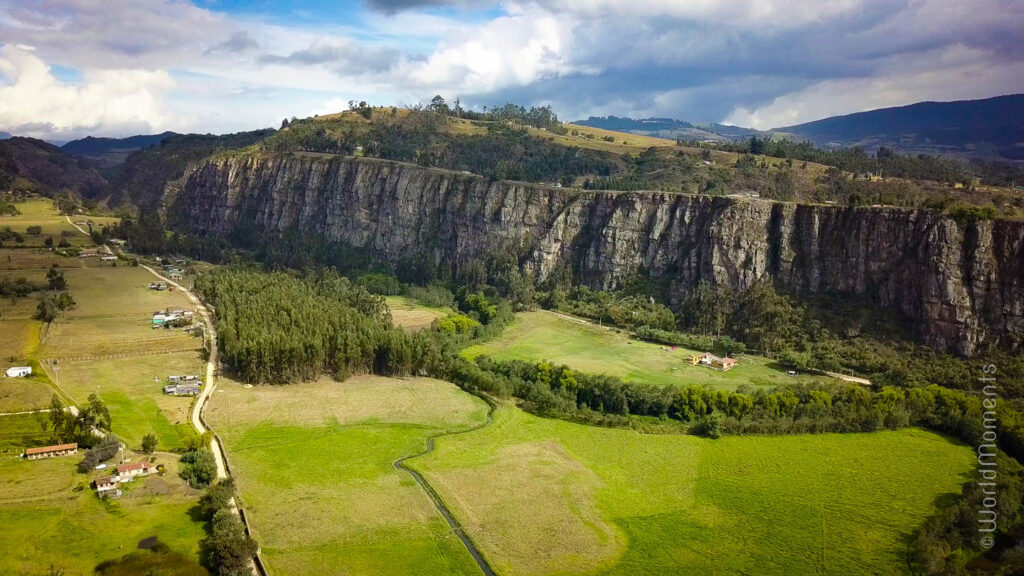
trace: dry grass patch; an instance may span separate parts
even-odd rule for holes
[[[479,537],[475,540],[500,574],[588,574],[621,554],[626,546],[626,538],[616,526],[601,516],[596,505],[595,494],[603,483],[592,471],[578,463],[556,441],[543,441],[504,447],[496,452],[489,468],[461,468],[438,474],[432,474],[430,478],[446,496],[469,534]]]
[[[215,395],[217,400],[208,406],[207,413],[220,426],[234,428],[266,422],[276,425],[317,426],[350,426],[379,423],[414,425],[418,426],[459,427],[460,423],[483,418],[486,409],[481,402],[468,394],[452,394],[453,384],[429,378],[396,379],[371,375],[356,375],[340,383],[326,376],[315,382],[298,385],[258,386],[247,388],[235,383],[219,386]]]
[[[398,296],[386,296],[387,305],[391,312],[393,323],[398,326],[410,331],[417,331],[430,327],[434,320],[445,317],[451,311],[422,305],[406,297]]]

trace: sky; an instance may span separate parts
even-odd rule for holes
[[[1024,11],[1021,0],[354,0],[328,1],[253,0],[0,0],[0,131],[59,142],[89,135],[118,137],[163,131],[225,133],[279,125],[282,118],[338,112],[354,99],[377,105],[409,106],[438,94],[472,108],[505,104],[550,105],[565,121],[595,116],[668,117],[697,122],[719,122],[768,129],[836,115],[927,100],[946,101],[1024,92]]]

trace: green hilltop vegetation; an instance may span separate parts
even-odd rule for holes
[[[585,189],[648,190],[711,195],[754,195],[775,200],[844,205],[891,205],[928,208],[966,214],[970,218],[1015,217],[1024,214],[1024,195],[1017,187],[1024,179],[1021,168],[1007,163],[948,159],[925,155],[900,155],[884,147],[870,154],[859,148],[827,150],[781,138],[750,137],[738,142],[703,142],[665,139],[561,122],[549,107],[526,108],[512,104],[481,111],[468,110],[437,97],[428,105],[408,108],[378,107],[352,102],[349,111],[317,117],[286,119],[279,128],[224,135],[169,135],[156,144],[134,152],[121,163],[111,165],[63,154],[60,149],[42,142],[18,138],[0,141],[0,189],[9,187],[72,197],[81,202],[114,208],[127,207],[148,211],[160,206],[166,184],[180,178],[189,164],[219,154],[328,154],[379,158],[478,174],[494,179],[518,180]]]

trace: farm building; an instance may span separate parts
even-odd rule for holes
[[[702,365],[721,371],[728,371],[735,367],[737,363],[736,359],[729,357],[718,357],[709,353],[695,356],[690,359],[691,364],[697,365],[698,361]]]
[[[199,394],[201,385],[200,381],[194,381],[189,383],[171,384],[163,387],[163,393],[168,395],[179,396],[194,396]]]
[[[32,368],[29,366],[14,366],[16,367],[11,367],[6,370],[6,377],[17,378],[26,377],[32,374]]]
[[[730,357],[726,357],[722,358],[718,358],[712,361],[711,367],[724,371],[732,370],[738,362],[736,360]]]
[[[167,321],[167,317],[163,314],[155,314],[152,318],[152,324],[157,325],[162,325]]]
[[[141,461],[117,466],[116,471],[118,480],[122,482],[131,482],[135,477],[147,476],[156,471],[156,466],[152,463],[148,461]]]
[[[162,282],[149,283],[148,288],[152,290],[162,291],[167,289],[167,285]]]
[[[172,280],[182,280],[183,276],[181,272],[171,272],[168,277]]]
[[[25,458],[32,460],[77,454],[78,448],[77,443],[64,444],[34,448],[29,448],[25,450]]]
[[[112,476],[100,477],[95,480],[95,485],[97,493],[100,497],[116,497],[121,495],[119,476],[113,475]]]
[[[97,257],[99,254],[97,249],[82,249],[79,253],[79,258],[84,258]]]

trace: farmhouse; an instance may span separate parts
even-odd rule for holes
[[[699,357],[699,363],[710,368],[722,371],[728,371],[735,367],[737,363],[736,359],[729,357],[721,358],[708,353],[691,358],[691,363],[696,364],[696,361]]]
[[[102,262],[103,261],[115,261],[119,258],[118,257],[114,255],[105,255],[101,257]]]
[[[712,361],[711,367],[724,371],[728,371],[735,367],[737,361],[729,356],[724,358],[718,358]]]
[[[32,374],[32,368],[29,366],[14,366],[16,367],[11,367],[6,370],[6,377],[17,378],[26,377]]]
[[[147,476],[156,471],[156,466],[152,463],[148,461],[142,461],[120,465],[116,467],[117,477],[120,482],[131,482],[134,478]]]
[[[121,495],[120,487],[121,485],[118,476],[113,475],[111,476],[101,477],[96,479],[95,482],[97,493],[100,497],[116,497]]]
[[[98,253],[97,249],[82,249],[79,253],[79,258],[84,258],[97,257]]]
[[[34,448],[29,448],[25,450],[25,457],[30,460],[70,455],[76,454],[78,450],[77,442],[76,443],[65,444],[42,447]]]
[[[169,274],[169,278],[172,280],[179,280],[183,279],[183,276],[181,272],[174,271]]]

